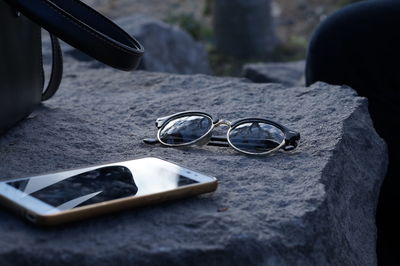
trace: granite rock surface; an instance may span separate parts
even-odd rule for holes
[[[304,75],[305,69],[305,61],[297,61],[295,62],[290,62],[268,63],[255,63],[247,64],[243,66],[242,75],[243,76],[257,83],[279,83],[283,84],[287,86],[305,86],[305,79]]]
[[[318,83],[310,87],[288,87],[276,84],[256,84],[239,78],[219,78],[203,75],[174,75],[140,71],[132,73],[119,72],[108,68],[93,69],[86,63],[71,62],[66,64],[65,75],[61,88],[54,98],[43,104],[32,115],[0,138],[0,180],[96,164],[152,156],[168,160],[219,178],[219,188],[215,193],[114,214],[58,227],[45,229],[33,226],[0,207],[0,265],[277,265],[376,265],[376,230],[374,220],[379,190],[387,165],[386,147],[373,128],[367,109],[367,99],[357,96],[353,89]],[[247,117],[267,117],[302,133],[301,145],[292,152],[278,152],[270,156],[260,157],[245,156],[229,148],[209,147],[167,148],[159,146],[146,146],[141,139],[156,135],[154,122],[157,117],[190,109],[204,110],[215,116],[232,120]]]
[[[176,26],[170,25],[159,20],[145,15],[131,15],[133,16],[122,17],[114,21],[127,32],[136,38],[145,47],[145,51],[138,69],[143,70],[161,72],[185,74],[195,74],[199,73],[206,74],[212,73],[208,61],[208,55],[202,44],[196,41],[185,31]],[[95,68],[107,67],[107,66],[94,60],[94,59],[79,51],[63,43],[64,56],[67,61],[71,58],[85,62],[91,62],[90,67]],[[46,62],[50,61],[48,59],[51,46],[49,40],[45,38],[43,48]]]

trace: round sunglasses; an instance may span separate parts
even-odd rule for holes
[[[225,147],[231,147],[240,152],[253,155],[264,155],[282,149],[286,151],[292,150],[297,147],[300,139],[300,133],[289,129],[273,121],[260,118],[248,118],[242,119],[232,122],[222,119],[213,119],[211,115],[203,112],[193,111],[187,111],[156,119],[157,135],[157,139],[149,139],[149,138],[142,140],[147,144],[155,144],[160,143],[166,146],[175,147],[193,145],[205,145]],[[226,137],[211,136],[213,129],[224,124],[229,127]]]

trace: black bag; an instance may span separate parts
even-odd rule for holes
[[[29,115],[40,102],[49,99],[57,90],[60,84],[62,75],[62,54],[56,36],[98,60],[115,68],[128,71],[136,68],[144,51],[141,44],[108,19],[78,0],[0,0],[0,135],[16,123]],[[44,80],[41,43],[41,26],[50,33],[53,51],[52,70],[47,88],[43,90]]]

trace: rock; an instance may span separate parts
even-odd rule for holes
[[[164,72],[174,73],[189,74],[201,73],[206,74],[211,73],[208,61],[208,55],[202,44],[197,42],[186,32],[176,26],[169,25],[159,20],[147,16],[139,15],[135,15],[121,18],[116,21],[120,26],[138,39],[144,46],[146,51],[140,68],[144,70]]]
[[[157,19],[142,15],[135,15],[116,19],[116,23],[142,43],[145,48],[145,52],[139,69],[152,71],[187,74],[192,74],[201,73],[206,74],[211,73],[210,67],[208,61],[208,55],[202,44],[197,42],[186,32],[175,26],[169,25]],[[80,61],[93,61],[92,67],[97,68],[106,66],[96,61],[92,58],[81,52],[68,46],[64,46],[65,57],[70,56]],[[51,47],[49,43],[43,44],[47,49],[45,53],[48,54],[48,47]]]
[[[286,87],[276,84],[257,84],[236,78],[220,78],[202,75],[173,75],[140,71],[132,73],[118,72],[109,68],[91,69],[84,63],[74,62],[66,65],[65,78],[57,95],[37,109],[30,119],[25,120],[0,138],[0,180],[101,163],[153,156],[168,160],[218,178],[221,185],[215,193],[119,213],[59,227],[44,229],[30,225],[2,208],[0,212],[0,261],[2,266],[35,265],[367,265],[376,265],[376,230],[374,220],[379,190],[387,165],[386,145],[375,132],[367,110],[367,101],[349,88],[318,83],[310,87]],[[142,139],[156,135],[154,122],[157,117],[189,109],[204,110],[217,117],[233,120],[246,117],[267,117],[300,132],[302,136],[300,146],[292,152],[278,152],[270,156],[254,157],[241,154],[230,148],[208,147],[168,148],[143,144]]]
[[[257,83],[279,83],[283,84],[287,86],[304,86],[305,82],[304,76],[305,68],[305,61],[296,61],[298,62],[278,63],[257,63],[247,64],[243,66],[242,76],[243,76]]]
[[[196,1],[168,0],[164,1],[156,0],[145,0],[147,1],[139,0],[82,0],[86,3],[95,8],[103,14],[112,18],[120,17],[135,14],[142,14],[151,16],[163,20],[176,16],[189,15],[198,20],[204,20],[204,11],[207,7],[207,4],[205,0]]]

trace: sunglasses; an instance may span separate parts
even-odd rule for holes
[[[282,149],[286,151],[292,150],[296,148],[300,139],[300,133],[289,129],[273,121],[259,118],[246,118],[232,122],[221,119],[215,119],[207,113],[194,111],[187,111],[156,119],[157,135],[157,139],[152,139],[148,138],[143,140],[145,144],[156,144],[160,143],[165,146],[176,147],[194,145],[206,145],[224,147],[231,147],[240,152],[253,155],[264,155]],[[222,125],[229,127],[226,137],[211,136],[213,129]]]

